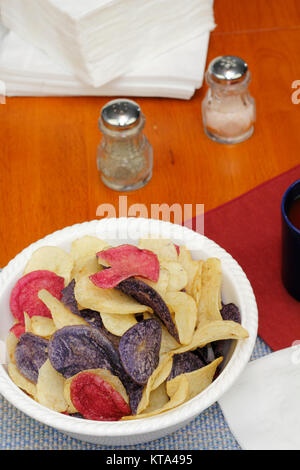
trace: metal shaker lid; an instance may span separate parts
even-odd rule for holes
[[[234,81],[234,82],[241,81],[244,77],[248,70],[248,66],[246,62],[241,58],[236,56],[226,55],[224,56],[220,56],[216,58],[210,63],[208,68],[208,72],[212,79],[223,82]]]
[[[129,129],[137,125],[141,118],[141,110],[138,104],[132,100],[124,99],[117,99],[109,102],[102,108],[99,122],[100,126],[103,125],[108,128],[116,131],[121,130]]]

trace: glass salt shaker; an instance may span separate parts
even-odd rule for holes
[[[256,114],[255,100],[251,96],[248,89],[248,85],[250,81],[250,73],[247,65],[245,61],[239,57],[227,55],[215,58],[209,65],[206,74],[206,81],[209,87],[208,91],[202,103],[202,116],[205,133],[213,140],[222,143],[232,144],[241,142],[249,138],[253,133]]]
[[[117,99],[107,103],[101,111],[101,115],[99,119],[99,127],[103,134],[102,140],[98,148],[98,157],[97,159],[98,167],[103,183],[111,189],[119,191],[129,191],[139,189],[148,183],[152,177],[153,157],[153,152],[152,147],[143,133],[143,129],[145,124],[145,118],[138,104],[132,100],[124,99]]]

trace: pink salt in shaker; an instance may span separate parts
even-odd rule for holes
[[[249,94],[248,85],[250,81],[250,74],[247,63],[241,58],[234,56],[221,56],[214,59],[209,65],[206,75],[206,81],[209,87],[206,95],[202,103],[202,116],[205,133],[212,139],[217,142],[231,144],[242,142],[250,137],[253,133],[256,114],[255,99]]]

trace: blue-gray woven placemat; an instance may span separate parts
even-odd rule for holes
[[[236,450],[240,449],[225,420],[217,402],[183,428],[163,438],[146,443],[133,446],[119,446],[112,447],[90,444],[70,437],[50,427],[43,425],[28,417],[11,405],[0,394],[0,449],[13,450],[99,450],[103,449],[110,450],[126,449],[131,450],[200,450]],[[256,359],[270,353],[271,349],[258,337],[251,359]]]

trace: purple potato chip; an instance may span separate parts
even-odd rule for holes
[[[48,358],[47,348],[48,346],[48,341],[40,336],[35,335],[31,333],[25,333],[21,335],[16,347],[15,354],[16,365],[20,373],[29,380],[37,384],[38,377],[38,373],[40,368]]]
[[[83,310],[79,310],[79,315],[90,325],[95,327],[101,330],[105,327],[104,326],[99,312],[89,309],[81,309]]]
[[[119,377],[125,388],[129,398],[129,402],[132,413],[134,416],[137,412],[138,406],[141,400],[144,388],[144,386],[136,383],[127,375],[124,370],[124,373],[119,376]]]
[[[61,301],[73,314],[78,315],[80,314],[79,311],[77,300],[76,300],[74,291],[75,287],[75,279],[74,279],[61,291],[62,295]]]
[[[193,352],[193,354],[197,355],[202,361],[205,365],[207,365],[214,361],[216,357],[215,356],[214,350],[212,346],[212,343],[210,343],[204,346],[205,347],[195,349]]]
[[[132,381],[130,385],[126,387],[125,386],[128,395],[129,397],[129,402],[132,413],[134,416],[137,412],[138,406],[142,398],[144,387],[133,382]]]
[[[173,363],[171,371],[169,376],[167,380],[170,380],[181,374],[188,373],[199,369],[205,366],[207,364],[201,360],[197,355],[189,351],[173,355]]]
[[[104,326],[99,312],[97,311],[92,310],[88,309],[84,309],[79,311],[80,316],[88,323],[92,326],[99,329],[109,340],[112,343],[116,350],[118,350],[120,339],[121,338],[117,336],[108,331]]]
[[[220,311],[223,320],[230,320],[238,323],[241,324],[241,317],[239,309],[234,303],[228,303],[230,304],[223,305],[221,310]]]
[[[167,306],[162,298],[158,293],[158,292],[141,280],[133,277],[118,283],[117,289],[121,290],[124,293],[131,296],[140,303],[149,307],[153,310],[155,314],[159,317],[166,327],[169,333],[179,342],[179,337],[177,329],[173,320],[170,312]]]
[[[125,333],[121,338],[119,346],[119,351],[121,362],[126,372],[131,378],[135,382],[140,385],[145,385],[153,372],[158,365],[159,361],[159,354],[161,343],[162,330],[158,321],[153,318],[142,321],[136,324],[128,330]]]
[[[88,326],[80,326],[67,326],[60,329],[55,332],[49,341],[48,352],[50,361],[53,367],[66,378],[68,378],[84,370],[91,369],[104,368],[109,370],[113,373],[121,368],[119,357],[117,352],[111,343],[101,331],[95,328]]]
[[[84,416],[77,412],[78,413],[72,413],[68,415],[76,418],[86,419],[84,417]]]
[[[231,339],[224,339],[226,340],[213,341],[215,342],[211,343],[214,353],[216,359],[217,358],[223,356],[224,358],[227,354],[229,349],[229,347],[232,341]]]

